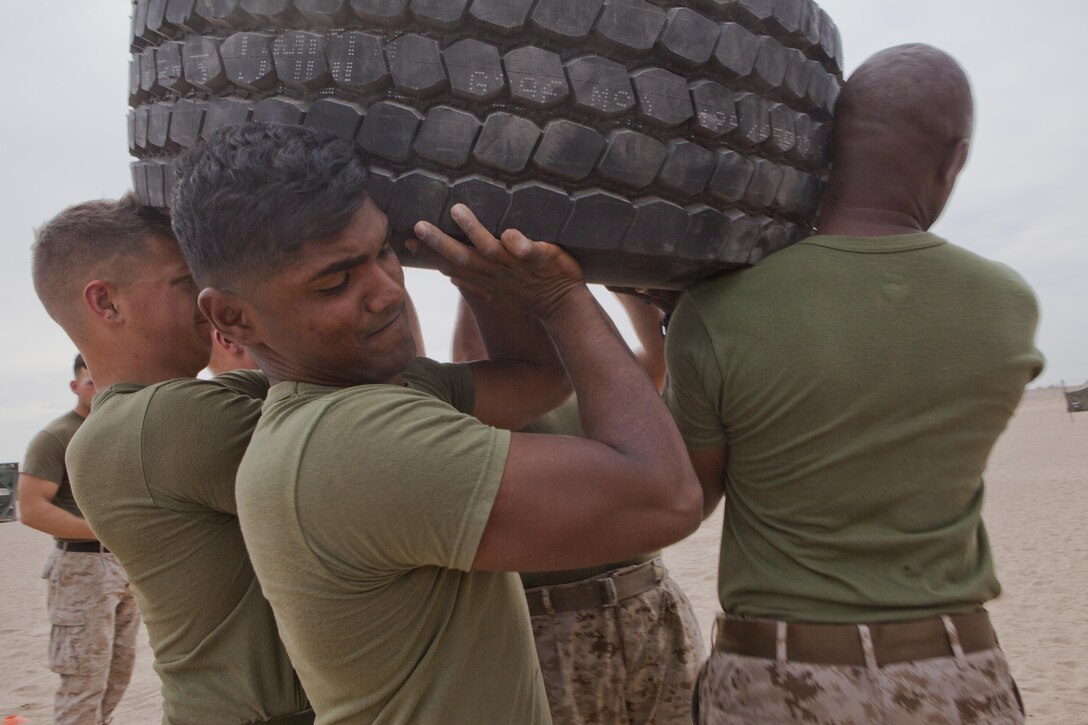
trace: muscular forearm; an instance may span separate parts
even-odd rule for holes
[[[48,502],[40,501],[30,503],[20,502],[20,520],[26,525],[55,537],[65,539],[93,539],[97,538],[85,520]]]
[[[687,452],[668,411],[654,387],[608,317],[585,286],[581,286],[568,293],[554,313],[546,319],[545,325],[561,356],[578,396],[580,414],[586,437],[605,444],[665,477],[676,478],[677,461],[686,462]]]
[[[492,305],[477,297],[465,294],[463,298],[472,311],[480,337],[488,359],[527,363],[541,367],[562,371],[563,365],[546,331],[540,321],[530,315]]]

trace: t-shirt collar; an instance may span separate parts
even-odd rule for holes
[[[878,237],[860,237],[829,235],[816,235],[797,243],[850,252],[874,254],[893,253],[919,250],[947,244],[946,240],[929,232],[918,232],[909,234]]]

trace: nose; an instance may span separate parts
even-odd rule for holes
[[[376,264],[369,289],[371,290],[366,299],[366,308],[368,312],[376,314],[386,311],[395,306],[399,305],[404,301],[406,294],[402,275],[395,273],[391,270],[387,270]],[[399,272],[399,264],[396,271]]]

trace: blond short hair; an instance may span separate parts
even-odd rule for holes
[[[149,239],[159,237],[174,240],[169,215],[141,204],[134,194],[129,193],[119,200],[106,199],[84,202],[67,208],[37,229],[32,250],[32,273],[35,290],[48,314],[71,334],[77,322],[83,291],[87,283],[97,278],[122,283],[134,264],[147,255]]]

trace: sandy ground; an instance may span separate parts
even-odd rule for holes
[[[1031,722],[1064,725],[1088,725],[1088,556],[1088,415],[1080,414],[1074,423],[1064,412],[1059,391],[1038,391],[1029,393],[991,459],[985,515],[1005,593],[990,607],[1027,705]],[[51,722],[51,696],[57,680],[45,665],[49,627],[45,611],[45,586],[39,576],[50,547],[48,538],[16,523],[0,524],[0,551],[2,555],[0,642],[4,674],[0,681],[0,717],[19,713],[35,725]],[[666,561],[695,604],[706,634],[717,609],[715,582],[721,521],[719,510],[693,537],[667,550]],[[142,637],[137,672],[115,716],[117,725],[152,725],[160,721],[158,682],[153,672],[146,637]]]

